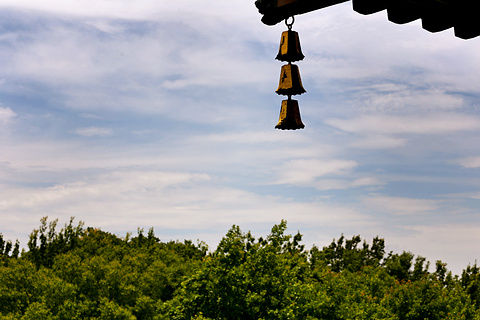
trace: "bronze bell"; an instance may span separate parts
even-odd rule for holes
[[[297,65],[288,64],[283,66],[282,67],[281,72],[278,89],[276,91],[277,94],[282,95],[289,95],[287,96],[301,94],[306,92],[302,85],[298,67]]]
[[[278,123],[275,127],[276,129],[287,130],[291,130],[302,129],[305,127],[301,120],[299,108],[297,100],[292,100],[289,98],[288,100],[284,100],[283,99]]]
[[[291,62],[303,60],[304,56],[301,50],[301,48],[298,33],[295,31],[290,30],[282,32],[280,45],[278,54],[276,57],[277,60]]]

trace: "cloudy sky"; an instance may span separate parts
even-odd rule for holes
[[[112,0],[0,0],[0,232],[8,239],[18,239],[25,247],[30,232],[39,225],[40,218],[46,216],[63,226],[70,218],[118,235],[152,227],[162,240],[202,239],[213,248],[234,223],[257,236],[267,235],[273,225],[287,219],[290,233],[302,232],[305,244],[323,247],[342,234],[348,237],[358,234],[369,242],[377,235],[386,239],[387,249],[399,253],[406,249],[431,261],[442,260],[455,274],[480,257],[480,88],[478,81],[480,66],[480,38],[464,40],[455,37],[452,29],[435,34],[422,30],[420,21],[398,26],[388,21],[385,11],[365,17],[353,11],[350,2],[296,17],[293,29],[299,33],[305,59],[297,63],[307,93],[298,97],[305,130],[283,131],[275,129],[283,97],[276,94],[282,62],[275,60],[284,24],[265,26],[252,0],[140,1]]]

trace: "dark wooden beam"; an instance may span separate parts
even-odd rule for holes
[[[350,0],[258,0],[254,3],[263,15],[261,21],[267,25],[274,25],[292,16],[306,13],[324,8],[330,6],[345,2]]]
[[[408,23],[418,19],[422,19],[422,27],[426,30],[432,32],[439,32],[453,27],[455,36],[464,39],[470,39],[480,35],[480,20],[478,17],[477,0],[352,0],[353,10],[361,14],[367,15],[386,10],[388,19],[393,22],[399,24]],[[262,22],[268,25],[274,25],[282,21],[291,16],[307,13],[330,6],[345,2],[350,0],[257,0],[255,3],[261,14],[263,13]]]
[[[432,32],[438,32],[453,27],[455,36],[464,39],[470,39],[480,35],[480,20],[478,17],[477,1],[473,0],[352,0],[354,10],[362,14],[371,14],[386,9],[389,20],[395,23],[407,23],[417,19],[422,19],[422,27],[426,30]]]

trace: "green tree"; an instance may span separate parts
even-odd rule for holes
[[[311,273],[306,254],[303,250],[303,246],[299,244],[302,236],[298,233],[294,237],[285,234],[286,222],[282,221],[279,225],[275,225],[266,239],[261,238],[257,240],[249,233],[243,233],[238,226],[233,226],[219,244],[215,252],[206,258],[200,270],[190,278],[184,282],[174,298],[168,305],[169,309],[169,316],[173,319],[190,319],[201,314],[203,317],[215,319],[294,319],[302,316],[306,317],[307,308],[299,308],[301,300],[307,295],[315,295],[311,286],[303,286],[303,282],[309,278]]]
[[[411,269],[414,255],[410,252],[405,252],[405,251],[400,254],[394,254],[390,252],[384,263],[386,269],[388,273],[396,278],[401,281],[408,281],[411,277]]]
[[[434,276],[430,278],[413,282],[409,281],[402,283],[399,282],[388,291],[383,299],[382,304],[388,309],[399,319],[411,320],[424,319],[434,320],[447,319],[475,319],[476,315],[475,308],[471,303],[467,293],[461,289],[459,285],[454,288],[447,288],[439,281]]]
[[[35,265],[29,261],[22,259],[15,259],[6,265],[0,265],[0,313],[6,315],[10,313],[23,315],[31,303],[35,302],[37,298],[37,293],[34,286],[38,283]]]
[[[286,234],[287,225],[285,221],[273,226],[269,235],[257,239],[234,225],[221,240],[214,252],[208,253],[208,247],[201,242],[194,243],[188,240],[163,242],[155,236],[153,228],[145,235],[140,227],[135,238],[129,234],[123,239],[113,234],[91,227],[83,229],[83,223],[73,227],[73,218],[61,231],[56,231],[57,220],[49,222],[43,217],[40,227],[32,232],[29,243],[30,251],[15,256],[12,244],[0,237],[1,260],[0,267],[0,319],[53,319],[57,320],[92,319],[150,319],[154,320],[175,319],[326,319],[330,320],[349,319],[447,319],[480,320],[479,300],[480,272],[476,264],[465,269],[460,278],[451,274],[442,261],[436,261],[434,271],[429,273],[429,262],[408,252],[385,255],[385,241],[377,236],[370,246],[357,235],[349,239],[342,237],[322,249],[315,246],[307,251],[301,243],[302,235],[298,232],[294,235]]]
[[[420,280],[424,278],[429,274],[428,269],[429,271],[429,263],[428,261],[425,265],[426,259],[425,257],[417,256],[415,260],[414,268],[412,274],[411,279],[414,281]]]
[[[0,233],[0,263],[2,260],[5,264],[7,262],[7,258],[11,257],[12,258],[17,258],[19,254],[19,245],[20,245],[18,240],[16,240],[15,245],[12,245],[12,242],[9,240],[4,240],[3,235],[4,234]],[[13,247],[13,252],[12,250]]]
[[[333,240],[331,244],[320,250],[315,246],[313,246],[309,253],[312,265],[320,264],[327,265],[335,272],[339,272],[346,270],[353,272],[356,272],[367,266],[380,266],[383,261],[385,252],[385,244],[384,239],[377,237],[373,239],[371,248],[366,241],[362,241],[360,235],[354,236],[350,239],[347,239],[342,235],[337,241]]]
[[[469,295],[471,299],[475,304],[478,310],[480,307],[480,269],[475,262],[474,266],[468,265],[466,269],[463,270],[460,281],[461,285],[466,291]]]
[[[73,225],[74,218],[72,217],[68,225],[66,224],[58,234],[56,231],[56,227],[59,219],[56,219],[47,224],[48,217],[43,217],[39,228],[33,230],[29,237],[28,246],[29,250],[26,255],[26,257],[35,263],[38,269],[41,266],[50,267],[52,266],[54,259],[58,254],[65,253],[75,248],[79,240],[83,235],[83,222],[80,222],[75,228]]]
[[[100,303],[99,310],[100,314],[97,319],[100,320],[136,320],[137,318],[127,309],[105,298],[101,298]]]
[[[48,319],[52,319],[53,317],[50,311],[45,304],[44,304],[40,302],[35,302],[31,304],[30,304],[27,309],[25,313],[20,319],[23,320],[31,320]]]

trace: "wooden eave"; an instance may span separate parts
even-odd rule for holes
[[[464,39],[470,39],[480,35],[480,19],[478,19],[478,10],[474,0],[351,0],[353,10],[361,14],[367,15],[386,10],[388,19],[392,22],[399,24],[404,24],[421,18],[423,29],[432,32],[437,32],[453,28],[455,36]],[[274,25],[282,21],[291,16],[307,13],[327,7],[345,2],[350,0],[257,0],[255,4],[263,16],[261,20],[265,25]]]

